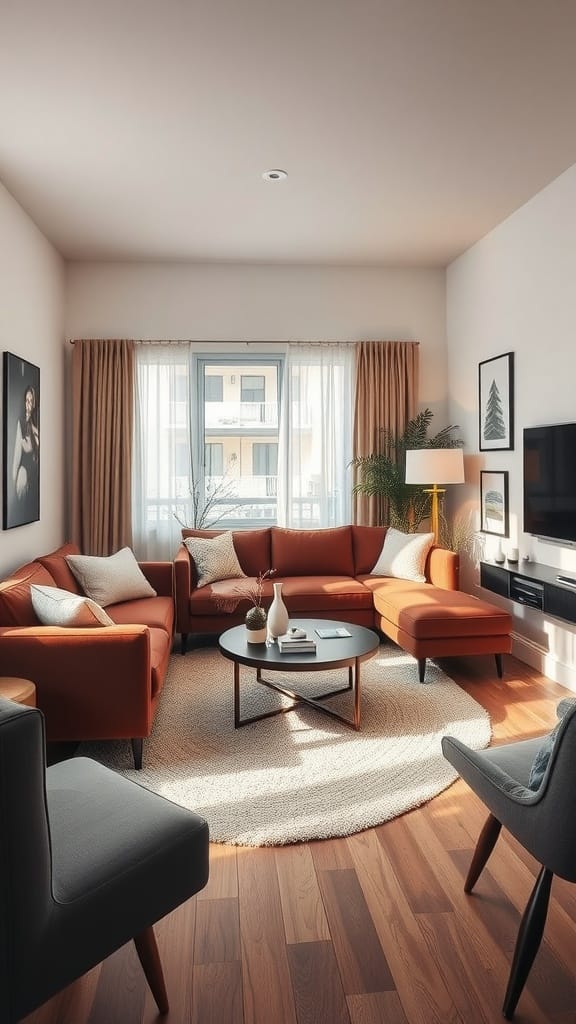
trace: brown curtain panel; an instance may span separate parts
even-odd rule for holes
[[[134,375],[134,343],[122,340],[89,340],[74,342],[72,362],[72,423],[73,435],[72,464],[72,539],[85,554],[106,555],[132,543],[131,516],[131,493]]]
[[[388,428],[396,434],[402,432],[408,422],[417,412],[419,372],[419,342],[362,342],[357,345],[356,356],[356,390],[354,424],[354,457],[369,455],[379,449],[381,428]],[[354,523],[366,525],[378,525],[386,522],[386,511],[380,498],[355,494],[353,510]]]

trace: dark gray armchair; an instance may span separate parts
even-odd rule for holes
[[[45,769],[44,719],[41,712],[0,698],[0,1021],[13,1024],[132,938],[160,1012],[168,1012],[167,996],[152,925],[203,887],[208,880],[208,826],[203,819],[90,760],[78,757]]]
[[[489,809],[490,813],[479,838],[464,886],[465,893],[471,892],[492,851],[503,825],[542,865],[521,922],[503,1007],[504,1017],[512,1018],[542,939],[554,873],[573,883],[576,879],[576,701],[567,700],[560,704],[558,710],[560,719],[553,738],[540,738],[517,742],[475,752],[453,737],[443,737],[442,746],[444,755]]]

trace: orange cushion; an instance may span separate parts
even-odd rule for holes
[[[38,562],[31,562],[21,567],[8,579],[0,582],[0,625],[11,626],[27,626],[38,625],[39,621],[33,609],[31,600],[30,587],[34,584],[55,587],[55,581],[47,569]]]
[[[272,567],[276,572],[275,578],[293,576],[321,576],[325,575],[354,576],[354,564],[352,546],[352,532],[350,526],[336,528],[316,530],[298,530],[275,527],[271,528],[272,542]]]
[[[364,584],[373,592],[374,606],[378,613],[407,633],[419,639],[450,637],[508,635],[512,628],[512,616],[500,608],[459,591],[444,590],[429,584],[420,584],[410,581],[381,579],[363,579]]]
[[[71,554],[81,554],[80,550],[75,544],[67,543],[47,555],[37,557],[37,561],[49,571],[53,578],[57,587],[71,592],[77,594],[83,593],[64,556]]]
[[[234,546],[238,560],[243,571],[248,577],[256,577],[270,568],[270,529],[232,531]],[[218,530],[198,530],[184,528],[182,532],[182,538],[190,537],[211,538],[228,531]],[[193,576],[195,584],[197,579]]]
[[[361,583],[350,577],[324,576],[314,577],[288,577],[283,580],[282,596],[290,614],[322,612],[328,610],[339,610],[343,615],[347,609],[372,609],[372,595]]]
[[[377,527],[352,525],[352,536],[355,571],[355,575],[370,573],[377,561],[382,550],[387,527]]]
[[[245,579],[218,581],[201,588],[191,591],[189,603],[190,610],[193,614],[215,616],[234,613],[244,613],[253,605],[253,601],[243,595],[256,583],[255,577]],[[266,609],[270,605],[273,595],[272,583],[267,580],[263,582],[262,597],[262,602]]]
[[[106,612],[114,622],[119,625],[134,624],[163,629],[171,635],[173,630],[174,616],[174,604],[172,598],[158,596],[156,597],[122,602],[107,606]]]

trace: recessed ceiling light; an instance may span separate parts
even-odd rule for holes
[[[274,168],[276,169],[270,169],[264,172],[263,172],[262,176],[265,180],[270,181],[277,181],[286,179],[288,175],[285,170]]]

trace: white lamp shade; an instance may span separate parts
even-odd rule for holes
[[[463,452],[461,448],[447,449],[438,449],[429,448],[425,449],[408,450],[406,454],[406,484],[448,484],[463,483],[465,479],[464,474]]]

